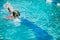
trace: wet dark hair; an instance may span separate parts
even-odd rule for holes
[[[19,11],[16,11],[17,10],[13,11],[13,16],[16,17],[20,16],[20,12]],[[15,12],[16,11],[16,12]],[[16,13],[17,12],[17,13]]]

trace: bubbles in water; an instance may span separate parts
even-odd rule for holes
[[[57,6],[60,6],[60,3],[57,3]]]
[[[46,0],[47,3],[51,4],[52,2],[52,0]]]
[[[12,21],[14,21],[15,26],[20,26],[21,24],[20,25],[21,20],[17,18],[16,18]]]
[[[21,20],[17,18],[16,19],[15,17],[14,22],[21,22]]]

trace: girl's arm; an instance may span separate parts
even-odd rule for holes
[[[12,12],[12,11],[10,7],[9,8],[9,4],[6,4],[6,7],[11,14]]]
[[[10,9],[9,7],[7,8],[10,13],[12,13],[11,7]]]

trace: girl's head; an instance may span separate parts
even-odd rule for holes
[[[15,17],[19,17],[20,15],[19,11],[15,11],[17,10],[13,11],[13,16]]]

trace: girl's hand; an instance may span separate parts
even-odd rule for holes
[[[8,2],[5,6],[7,9],[9,6]]]

